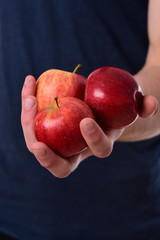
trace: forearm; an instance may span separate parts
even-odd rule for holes
[[[160,27],[159,29],[160,23],[160,0],[149,0],[148,13],[148,34],[149,46],[147,55],[144,66],[134,77],[138,82],[142,89],[145,95],[151,95],[155,97],[160,104]],[[155,136],[160,134],[160,111],[159,106],[156,113],[151,117],[145,119],[143,118],[138,118],[136,122],[132,125],[126,128],[123,134],[119,139],[119,141],[136,141],[151,138]]]

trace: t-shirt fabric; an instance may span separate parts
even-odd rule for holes
[[[0,231],[11,236],[21,240],[44,240],[79,239],[144,240],[160,240],[160,136],[148,140],[129,143],[115,143],[113,151],[108,158],[100,159],[93,156],[82,162],[76,170],[68,177],[64,179],[58,179],[40,165],[34,157],[27,149],[22,132],[20,120],[21,104],[21,90],[26,75],[31,74],[37,78],[44,71],[52,68],[72,71],[80,63],[84,66],[78,73],[87,77],[96,68],[109,65],[123,68],[134,75],[143,65],[148,47],[147,32],[147,0],[119,0],[115,1],[107,0],[22,0],[0,0]]]

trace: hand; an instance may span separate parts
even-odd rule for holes
[[[78,154],[67,159],[62,158],[56,154],[42,142],[38,142],[35,135],[34,130],[34,119],[36,115],[37,111],[37,101],[35,96],[36,86],[36,81],[34,77],[30,75],[26,77],[24,85],[22,91],[22,105],[21,120],[24,136],[28,150],[33,153],[36,158],[42,166],[49,170],[54,176],[61,178],[67,177],[70,173],[74,171],[83,160],[92,155],[94,155],[100,158],[104,158],[110,155],[112,151],[114,143],[119,137],[123,132],[124,129],[121,129],[109,131],[105,134],[95,121],[91,119],[86,118],[81,121],[80,126],[81,132],[88,146],[88,148],[82,152]],[[150,114],[150,112],[146,106],[144,106],[144,111],[142,115]]]
[[[141,87],[144,95],[145,95],[142,106],[142,110],[140,114],[140,117],[131,125],[125,128],[125,130],[118,140],[118,141],[129,142],[136,141],[140,141],[155,137],[156,136],[160,134],[160,130],[159,123],[160,119],[159,100],[159,81],[160,69],[157,67],[152,67],[144,66],[134,77],[137,81]]]
[[[87,118],[83,119],[80,124],[81,132],[88,146],[88,148],[82,152],[68,159],[64,159],[56,154],[43,143],[37,141],[34,131],[34,119],[37,112],[37,101],[35,96],[36,86],[36,79],[32,76],[27,76],[22,90],[22,104],[21,121],[24,135],[27,147],[34,155],[41,165],[46,168],[54,175],[58,177],[65,177],[69,175],[73,171],[76,169],[80,162],[87,158],[89,156],[94,155],[100,158],[106,157],[111,153],[113,146],[115,140],[119,137],[123,130],[123,129],[108,132],[106,136],[104,133],[94,120]]]

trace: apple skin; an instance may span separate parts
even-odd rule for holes
[[[129,125],[135,121],[141,111],[143,99],[143,93],[135,79],[134,79],[130,73],[120,68],[115,67],[105,66],[95,70],[88,76],[85,93],[85,102],[89,105],[93,112],[96,120],[101,127],[105,132],[111,129],[117,129],[125,127]]]
[[[50,69],[41,74],[37,81],[36,96],[38,103],[38,111],[39,111],[44,108],[53,101],[56,96],[60,97],[58,98],[65,97],[73,97],[78,98],[84,100],[85,87],[86,85],[87,78],[81,75],[74,73],[56,69]]]
[[[44,143],[55,152],[62,157],[67,158],[80,152],[84,150],[87,146],[85,141],[81,134],[79,124],[82,119],[88,117],[94,119],[94,116],[91,110],[85,102],[79,99],[71,97],[62,98],[55,100],[47,107],[38,112],[35,118],[34,125],[35,132],[37,140]]]

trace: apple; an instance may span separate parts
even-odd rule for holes
[[[37,81],[36,93],[36,97],[38,102],[38,111],[39,111],[44,108],[53,101],[56,96],[60,97],[58,98],[65,97],[73,97],[78,98],[84,100],[84,95],[86,82],[87,78],[81,75],[75,73],[81,67],[80,63],[75,69],[73,72],[69,72],[57,69],[52,69],[48,70],[41,74]]]
[[[96,120],[103,130],[106,131],[110,129],[117,129],[125,127],[129,125],[134,122],[137,118],[141,110],[143,99],[143,95],[142,91],[140,87],[136,81],[130,73],[120,68],[108,66],[104,66],[93,71],[88,77],[86,85],[85,96],[85,102],[89,105],[93,112]]]
[[[55,99],[49,106],[45,108],[38,112],[35,118],[34,124],[35,132],[37,140],[44,143],[60,156],[67,158],[80,152],[84,150],[87,146],[85,141],[81,134],[79,124],[82,119],[88,117],[94,119],[94,116],[91,110],[85,102],[77,98],[69,97],[65,97],[63,98]]]

